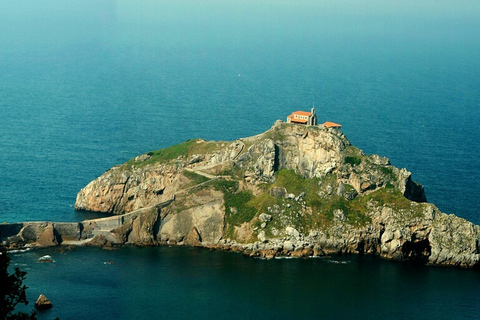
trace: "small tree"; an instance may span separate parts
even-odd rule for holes
[[[22,312],[13,313],[18,303],[27,305],[28,303],[25,292],[27,288],[23,283],[26,273],[18,268],[15,268],[14,273],[10,274],[8,273],[8,269],[10,262],[10,260],[4,247],[0,246],[0,319],[10,320],[29,319],[36,319],[36,312],[33,311],[29,314]]]

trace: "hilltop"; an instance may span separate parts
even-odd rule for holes
[[[413,181],[409,171],[392,166],[388,158],[365,154],[350,143],[340,130],[321,126],[304,126],[277,121],[272,128],[262,134],[229,142],[217,142],[195,139],[164,149],[143,154],[123,164],[112,168],[90,183],[77,194],[75,209],[103,212],[117,215],[110,218],[85,221],[69,233],[74,240],[93,245],[191,245],[237,251],[253,256],[269,258],[283,256],[319,256],[336,253],[376,254],[384,258],[398,260],[413,260],[432,265],[447,265],[467,267],[479,266],[480,257],[480,227],[458,217],[440,212],[436,206],[427,202],[423,186]],[[21,225],[15,239],[22,239],[21,233],[29,225]],[[63,242],[59,236],[56,243]],[[56,224],[47,224],[54,229]]]

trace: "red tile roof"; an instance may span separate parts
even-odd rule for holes
[[[297,115],[310,116],[311,114],[311,112],[301,111],[296,111],[292,113],[292,115],[297,114]]]
[[[328,128],[341,128],[342,126],[342,125],[332,122],[326,121],[328,122],[323,123],[322,125]]]

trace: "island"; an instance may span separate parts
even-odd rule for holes
[[[258,135],[228,142],[194,139],[161,150],[145,153],[109,170],[80,190],[75,203],[75,209],[101,212],[112,215],[104,218],[72,223],[30,222],[0,225],[0,241],[9,248],[64,245],[91,245],[104,247],[126,245],[154,246],[159,245],[186,245],[240,252],[249,256],[263,258],[292,257],[315,257],[334,254],[362,254],[377,255],[383,258],[439,266],[480,267],[480,227],[455,215],[442,213],[435,205],[427,202],[423,186],[413,181],[409,171],[392,166],[388,158],[366,154],[351,144],[340,129],[341,125],[301,125],[278,120],[269,130]]]

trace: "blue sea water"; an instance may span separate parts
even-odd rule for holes
[[[480,312],[478,285],[480,278],[479,270],[462,270],[417,266],[382,260],[375,257],[333,257],[309,259],[284,259],[264,260],[248,258],[238,254],[192,248],[161,247],[157,248],[124,248],[120,250],[108,251],[100,249],[79,249],[62,253],[49,250],[31,251],[15,257],[15,264],[28,272],[29,295],[32,301],[42,293],[52,300],[54,307],[47,312],[40,314],[40,319],[52,319],[58,316],[63,319],[315,319],[478,319]],[[38,263],[32,262],[44,254],[51,254],[55,263]]]
[[[81,220],[89,216],[72,210],[78,190],[113,165],[122,163],[136,155],[198,137],[213,140],[230,140],[264,132],[278,119],[284,119],[293,110],[309,108],[314,102],[321,121],[336,121],[353,144],[367,152],[389,157],[394,165],[411,170],[414,179],[425,186],[428,200],[444,211],[480,224],[479,170],[480,136],[480,2],[472,0],[446,1],[343,0],[293,1],[148,0],[6,1],[0,3],[0,222],[42,220],[65,221]],[[415,296],[425,300],[426,308],[417,312],[425,318],[479,318],[478,274],[461,270],[417,269],[379,261],[356,264],[348,269],[321,261],[260,261],[215,253],[219,261],[197,266],[194,257],[208,252],[134,248],[110,252],[81,250],[56,257],[57,262],[48,267],[34,263],[33,253],[15,255],[30,270],[27,282],[33,292],[53,292],[61,318],[105,318],[105,312],[129,319],[134,309],[142,319],[152,314],[145,305],[168,307],[182,296],[199,304],[191,310],[178,307],[178,313],[165,313],[174,318],[208,317],[216,314],[194,308],[213,302],[206,295],[217,290],[229,310],[249,310],[244,318],[280,318],[299,313],[301,308],[288,306],[286,299],[305,307],[304,318],[316,318],[314,298],[319,287],[326,292],[337,290],[331,279],[349,278],[353,285],[345,289],[348,304],[337,304],[343,295],[320,296],[318,310],[329,318],[357,315],[345,306],[392,318],[414,317],[415,310],[405,306],[405,313],[384,314],[396,302],[410,306]],[[155,297],[142,275],[155,273],[159,283],[170,277],[189,279],[197,267],[216,281],[199,284],[199,292],[187,292],[188,285],[176,286],[168,281],[167,301]],[[265,277],[273,272],[276,280],[260,286],[255,275],[243,282],[257,291],[250,301],[251,291],[221,286],[232,277],[259,272],[257,266],[266,266]],[[385,295],[368,295],[370,303],[362,297],[374,280],[395,291],[399,300],[388,300]],[[98,264],[107,255],[122,266],[122,273],[112,273]],[[71,292],[83,294],[80,301],[90,306],[71,310]],[[262,305],[256,304],[256,298],[275,296],[280,286],[286,286],[277,305],[273,297]],[[387,272],[370,273],[370,268],[386,268]],[[321,283],[327,265],[329,282]],[[178,269],[178,265],[195,266],[194,270]],[[114,287],[120,278],[130,285]],[[102,296],[102,301],[93,301],[86,296]],[[425,310],[442,310],[432,315]],[[65,274],[65,281],[54,279]],[[453,305],[445,310],[446,301]]]

